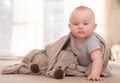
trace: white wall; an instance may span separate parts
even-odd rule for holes
[[[12,5],[10,1],[8,0],[0,0],[0,56],[4,56],[10,54],[11,39],[12,27]]]
[[[33,49],[42,48],[43,46],[43,32],[44,34],[43,29],[43,0],[13,0],[13,28],[11,48],[11,53],[14,55],[20,56],[24,56],[25,54]]]

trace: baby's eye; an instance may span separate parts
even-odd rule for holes
[[[79,25],[79,23],[74,23],[74,25]]]
[[[84,23],[84,25],[88,25],[88,23]]]

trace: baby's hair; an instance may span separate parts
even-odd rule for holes
[[[93,10],[92,11],[89,7],[85,6],[79,6],[75,8],[72,13],[77,10],[79,11],[86,10],[90,11],[92,14],[94,18],[95,21],[95,16]],[[71,21],[71,18],[70,19]]]
[[[83,6],[77,6],[79,7],[75,8],[75,10],[88,10],[94,15],[93,9],[92,11],[89,7]]]

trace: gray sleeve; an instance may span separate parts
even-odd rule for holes
[[[89,43],[87,44],[88,46],[87,45],[88,49],[88,53],[90,53],[94,50],[99,49],[101,49],[99,42],[97,39],[93,39],[87,42]]]

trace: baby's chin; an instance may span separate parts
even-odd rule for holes
[[[83,39],[89,37],[91,35],[87,34],[83,33],[84,34],[76,34],[78,35],[75,37],[80,38],[82,39],[83,37]]]
[[[75,36],[80,39],[83,39],[87,37],[88,36],[80,35]]]

